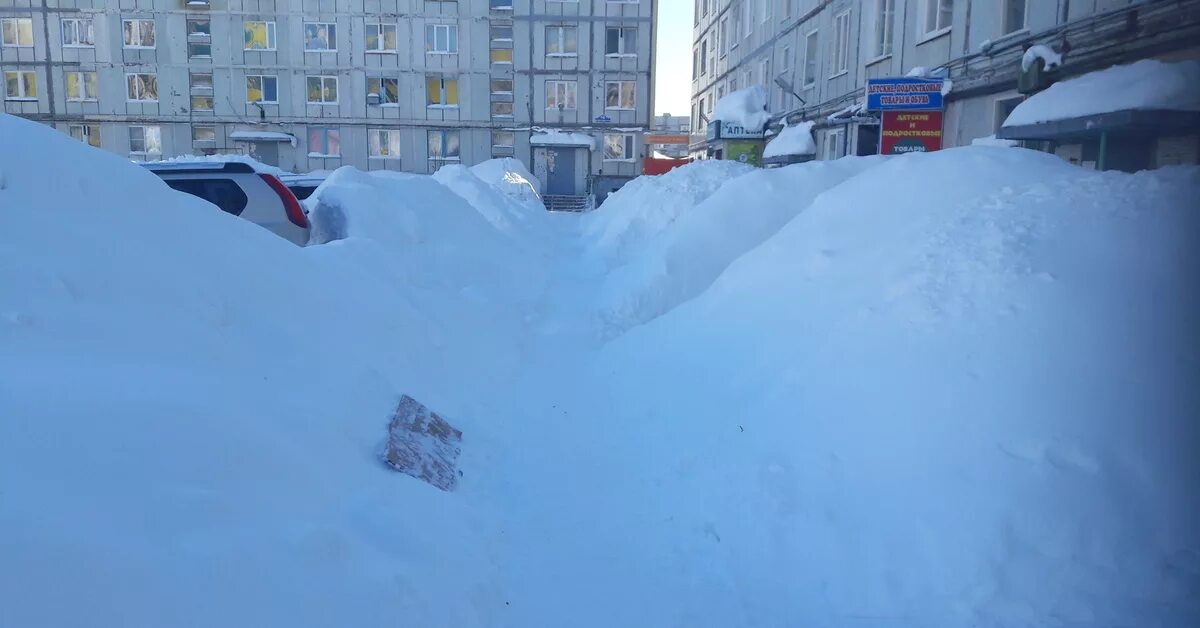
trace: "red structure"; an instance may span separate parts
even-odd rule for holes
[[[690,162],[686,159],[674,159],[644,158],[643,171],[645,175],[658,175],[663,174],[675,168]]]

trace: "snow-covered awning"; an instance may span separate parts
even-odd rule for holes
[[[566,146],[585,147],[591,149],[595,149],[595,142],[592,136],[584,133],[572,132],[550,129],[552,130],[540,130],[532,134],[530,140],[531,145],[538,146]]]
[[[816,155],[816,145],[813,139],[812,132],[813,122],[807,121],[785,126],[766,146],[762,155],[764,159],[784,155]]]
[[[229,135],[229,139],[235,141],[262,142],[288,142],[294,146],[296,141],[295,136],[286,133],[269,131],[245,130],[232,131]]]
[[[1145,59],[1131,64],[1115,66],[1056,83],[1019,104],[1005,121],[997,136],[1003,139],[1049,139],[1121,129],[1194,128],[1200,118],[1200,61],[1192,60],[1172,63],[1151,59]]]
[[[718,100],[715,105],[712,117],[713,121],[721,121],[727,125],[734,125],[742,128],[746,131],[754,133],[761,132],[771,117],[767,107],[767,91],[760,84],[732,92]]]

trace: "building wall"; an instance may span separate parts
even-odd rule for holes
[[[209,7],[194,7],[181,0],[0,0],[0,17],[32,19],[34,38],[33,47],[0,46],[0,71],[36,71],[39,90],[35,101],[4,100],[2,110],[67,128],[84,123],[100,126],[103,148],[128,155],[130,125],[156,125],[161,128],[163,156],[200,152],[245,152],[248,145],[229,138],[234,131],[263,130],[294,134],[296,142],[281,145],[280,167],[300,171],[350,166],[429,172],[443,163],[429,156],[429,132],[459,132],[462,162],[470,164],[496,156],[517,156],[532,170],[529,136],[534,126],[561,126],[595,135],[598,145],[591,172],[632,176],[640,172],[641,132],[649,128],[652,108],[653,31],[657,0],[556,2],[541,0],[513,0],[512,7],[491,7],[497,0],[211,0]],[[575,80],[579,90],[576,110],[546,108],[545,80]],[[147,19],[154,21],[156,45],[150,50],[124,47],[122,20]],[[96,72],[99,93],[93,102],[67,102],[66,72]],[[398,130],[402,142],[398,160],[368,157],[368,130]],[[337,157],[309,156],[308,131],[315,126],[339,130],[342,153]],[[95,47],[63,47],[61,21],[80,17],[92,19]],[[304,48],[305,23],[333,23],[336,35],[336,52],[310,52]],[[575,56],[546,55],[547,26],[573,26],[578,34]],[[158,102],[133,102],[127,98],[126,74],[151,73],[157,76]],[[604,160],[604,132],[632,133],[638,140],[633,160]],[[458,51],[449,55],[425,51],[427,25],[456,26]],[[457,107],[426,106],[428,79],[436,77],[457,79]],[[278,103],[247,103],[246,76],[264,75],[277,77]],[[383,53],[366,50],[366,27],[377,22],[396,26],[397,50]],[[189,58],[188,19],[208,20],[212,58]],[[605,54],[606,28],[636,28],[636,52],[621,56]],[[247,50],[245,27],[247,21],[274,22],[274,50]],[[306,102],[307,78],[317,76],[336,77],[337,101],[318,105]],[[193,107],[190,78],[193,73],[211,74],[213,106],[209,112]],[[368,81],[374,77],[397,80],[398,102],[373,104],[368,101]],[[614,109],[605,102],[607,81],[634,82],[634,106]],[[192,144],[192,126],[215,127],[216,142]],[[514,133],[513,148],[493,147],[493,132]],[[493,80],[512,81],[511,91],[493,91]],[[511,49],[511,59],[492,58],[493,49]],[[511,40],[492,37],[511,28]]]
[[[1006,0],[953,0],[949,27],[926,33],[920,21],[929,0],[894,0],[892,47],[881,55],[876,42],[878,9],[885,0],[695,0],[693,97],[692,102],[693,155],[703,153],[704,112],[708,116],[716,99],[731,91],[755,84],[767,86],[772,113],[815,120],[820,159],[830,135],[853,152],[857,123],[830,124],[828,116],[861,99],[867,78],[902,76],[918,66],[933,69],[943,65],[955,88],[948,97],[944,146],[962,145],[995,132],[995,102],[1015,96],[1017,64],[1025,48],[1032,43],[1059,45],[1065,36],[1074,47],[1061,71],[1066,76],[1151,55],[1160,56],[1183,48],[1191,51],[1184,55],[1195,59],[1200,53],[1194,22],[1170,22],[1171,16],[1194,15],[1200,3],[1195,0],[1074,0],[1070,2],[1025,0],[1023,26],[1005,28]],[[845,71],[835,65],[835,26],[838,15],[848,15],[848,40]],[[1121,9],[1136,10],[1135,20],[1167,20],[1132,34],[1120,30],[1127,15]],[[806,38],[816,32],[816,53],[811,66],[806,61]],[[795,96],[774,83],[778,75],[794,86]],[[745,15],[752,16],[747,29]]]

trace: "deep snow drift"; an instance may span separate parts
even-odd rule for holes
[[[0,158],[0,595],[3,623],[21,626],[405,625],[438,627],[625,626],[1190,626],[1200,621],[1200,512],[1196,381],[1199,375],[1200,168],[1176,168],[1134,175],[1090,172],[1023,149],[975,147],[899,157],[814,162],[766,172],[697,163],[630,184],[589,217],[532,215],[502,223],[490,191],[454,169],[439,178],[337,171],[318,193],[345,220],[338,238],[302,250],[168,187],[137,166],[35,124],[0,115],[0,134],[28,148]],[[464,432],[460,489],[447,494],[385,469],[377,458],[390,410],[406,392],[442,413]]]

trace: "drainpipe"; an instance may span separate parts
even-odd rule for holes
[[[1100,137],[1100,142],[1097,163],[1097,170],[1102,171],[1106,170],[1107,166],[1108,138],[1108,131],[1102,131]]]

